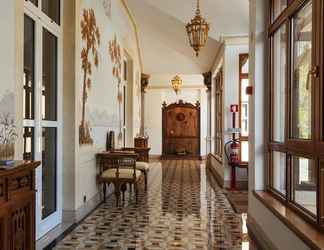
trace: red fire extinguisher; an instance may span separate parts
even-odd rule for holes
[[[231,182],[231,189],[235,189],[236,183],[236,167],[240,167],[240,159],[239,155],[240,151],[240,143],[239,139],[236,139],[236,134],[239,133],[239,129],[236,128],[236,114],[238,111],[238,105],[231,105],[231,109],[233,121],[233,124],[232,139],[225,143],[224,147],[226,156],[228,161],[228,164],[232,167]]]
[[[231,142],[230,146],[231,150],[230,157],[230,164],[233,165],[239,165],[240,161],[239,156],[240,144],[238,140],[235,140]]]

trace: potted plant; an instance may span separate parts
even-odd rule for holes
[[[0,116],[0,165],[8,165],[12,163],[14,158],[15,148],[15,142],[17,138],[16,127],[13,119],[10,118],[10,113]]]

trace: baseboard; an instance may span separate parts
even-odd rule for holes
[[[83,218],[84,218],[100,204],[102,200],[100,193],[97,193],[94,197],[86,202],[86,203],[76,210],[63,210],[62,217],[62,221],[65,223],[69,222],[76,223],[80,222]]]
[[[275,247],[271,241],[267,236],[262,229],[256,222],[254,218],[249,214],[248,213],[247,226],[250,238],[257,244],[257,249],[264,250],[277,250],[279,249]]]
[[[102,201],[103,200],[101,191],[97,193],[97,194],[90,199],[84,204],[79,208],[76,210],[63,210],[62,217],[62,222],[65,223],[78,223],[84,219],[90,213],[96,208],[99,206]],[[113,192],[112,186],[111,188],[108,188],[107,192],[107,196],[110,196]]]
[[[223,179],[218,173],[211,165],[211,164],[208,160],[207,158],[207,162],[206,164],[207,168],[211,173],[212,175],[215,179],[218,185],[222,188],[224,188],[224,181]]]

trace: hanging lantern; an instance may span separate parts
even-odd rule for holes
[[[208,39],[209,28],[210,29],[209,25],[203,17],[201,16],[200,11],[200,0],[197,0],[197,8],[195,17],[191,20],[191,22],[186,25],[186,29],[188,36],[190,45],[194,50],[196,53],[197,58],[198,56],[201,48],[205,46]]]

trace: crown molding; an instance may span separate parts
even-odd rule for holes
[[[207,89],[205,85],[197,84],[195,85],[187,85],[187,86],[185,85],[181,87],[181,89],[204,90],[206,90]],[[172,85],[167,85],[163,84],[155,85],[150,84],[147,88],[148,90],[161,89],[168,89],[173,90],[171,86]]]
[[[244,34],[240,35],[224,36],[223,35],[220,39],[222,43],[223,42],[226,46],[229,45],[248,45],[249,43],[249,36]]]

